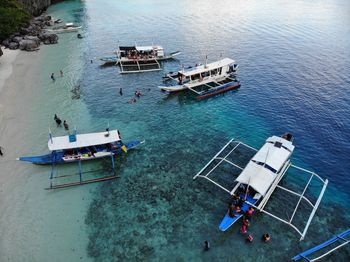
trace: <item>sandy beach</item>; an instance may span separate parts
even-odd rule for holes
[[[36,152],[46,152],[47,130],[35,135],[36,116],[44,100],[40,95],[43,91],[40,87],[40,73],[39,69],[45,52],[45,48],[53,48],[44,46],[39,52],[28,52],[4,50],[6,54],[0,58],[0,145],[3,149],[4,156],[0,158],[0,204],[1,208],[0,217],[0,261],[44,261],[49,257],[54,256],[53,261],[59,261],[64,251],[64,257],[72,261],[84,258],[85,262],[86,237],[84,227],[84,214],[83,209],[87,207],[90,191],[89,187],[82,189],[75,189],[68,191],[54,192],[43,190],[48,184],[48,173],[50,169],[16,161],[17,157],[27,154],[32,150]],[[37,143],[37,147],[33,148],[33,143]],[[44,112],[41,118],[45,117]]]

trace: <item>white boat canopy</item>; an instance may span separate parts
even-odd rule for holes
[[[75,135],[75,140],[74,135],[68,136],[52,137],[48,142],[48,147],[50,151],[68,149],[81,148],[90,146],[106,144],[114,142],[121,140],[117,130],[110,131],[100,132],[96,133],[80,134]]]
[[[291,142],[276,136],[272,136],[266,140],[265,144],[259,151],[252,147],[239,141],[232,139],[192,178],[204,178],[231,195],[234,194],[242,183],[251,187],[261,195],[261,201],[255,205],[246,201],[250,205],[254,207],[258,210],[286,224],[296,230],[300,236],[300,240],[303,240],[321,201],[329,181],[325,180],[315,173],[291,164],[289,159],[294,147]],[[265,206],[276,188],[283,190],[285,194],[291,194],[298,197],[293,211],[291,216],[287,218],[282,218],[277,215],[265,210]],[[291,168],[298,170],[303,177],[299,182],[303,181],[307,181],[306,186],[299,192],[294,191],[278,184],[286,173]],[[294,219],[302,201],[310,206],[312,210],[305,225],[304,229],[300,229],[293,224]],[[228,172],[223,172],[220,168],[216,175],[229,175],[229,180],[230,184],[227,186],[213,178],[214,171],[223,164],[229,164],[232,169]],[[322,186],[318,196],[315,192],[315,197],[316,201],[312,201],[304,195],[314,179]],[[245,167],[242,164],[242,155],[248,151],[256,152]],[[236,162],[231,159],[236,157],[241,162]],[[242,172],[238,175],[234,175],[238,170]],[[221,179],[219,181],[228,181]],[[297,171],[292,174],[296,175]]]
[[[219,68],[223,67],[224,66],[228,66],[235,63],[235,61],[229,58],[225,58],[218,61],[204,65],[198,66],[191,70],[184,71],[184,69],[178,72],[185,76],[189,76],[198,74]]]
[[[290,157],[294,149],[292,142],[286,140],[280,137],[272,136],[267,141],[260,150],[259,150],[237,178],[236,181],[243,184],[248,184],[255,189],[259,193],[264,196],[276,178],[278,173]]]
[[[138,51],[146,51],[148,52],[154,50],[159,50],[164,48],[160,46],[137,46],[134,48]]]

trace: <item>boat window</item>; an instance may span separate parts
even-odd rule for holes
[[[280,148],[281,148],[282,144],[281,142],[276,141],[274,145],[275,147]]]
[[[210,72],[212,76],[217,74],[217,69],[213,69],[215,70],[211,70]]]
[[[267,164],[265,163],[254,160],[252,160],[253,162],[257,164],[266,168],[274,173],[278,172],[276,171],[278,170],[276,170]]]

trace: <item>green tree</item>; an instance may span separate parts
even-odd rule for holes
[[[12,34],[13,33],[17,31],[28,22],[31,17],[28,12],[26,12],[21,4],[20,4],[15,0],[1,0],[0,3],[0,40],[2,40],[6,38]]]

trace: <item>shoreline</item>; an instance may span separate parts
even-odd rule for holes
[[[89,261],[86,251],[88,239],[86,231],[85,220],[86,209],[89,205],[91,196],[95,189],[93,185],[55,192],[44,190],[47,186],[50,169],[14,160],[19,156],[38,153],[47,151],[47,121],[51,119],[52,110],[62,110],[62,107],[48,108],[48,104],[52,104],[57,97],[47,96],[65,92],[62,88],[70,78],[65,75],[66,78],[57,79],[56,84],[52,82],[47,71],[55,67],[60,68],[59,61],[52,63],[47,61],[66,45],[63,40],[58,46],[42,46],[39,52],[24,52],[17,50],[6,50],[6,63],[2,62],[4,55],[0,59],[1,63],[7,70],[1,70],[0,101],[0,144],[3,148],[4,157],[0,157],[0,204],[1,208],[0,217],[0,242],[1,258],[6,261],[45,261],[49,256],[64,260],[77,261],[81,259]]]

